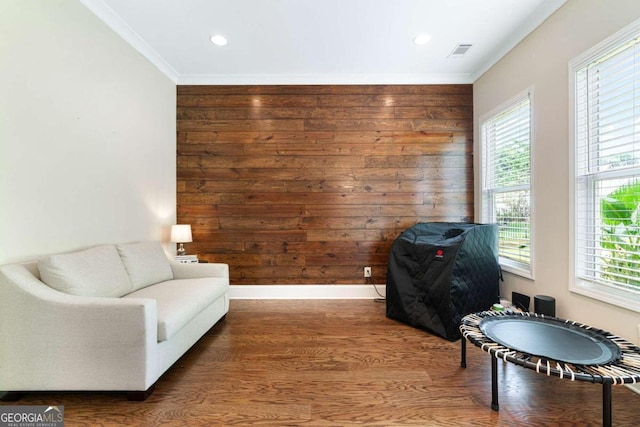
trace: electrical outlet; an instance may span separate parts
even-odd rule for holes
[[[364,277],[366,278],[370,278],[372,275],[372,271],[370,266],[366,266],[365,268],[364,266]]]

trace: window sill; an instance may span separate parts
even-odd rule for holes
[[[531,266],[525,264],[519,263],[513,261],[500,258],[499,262],[501,268],[503,272],[507,272],[524,278],[532,280],[534,279],[532,270]]]
[[[570,285],[570,291],[579,294],[616,306],[640,313],[640,294],[637,294],[616,289],[597,284],[597,283],[579,279],[575,279],[574,283]]]

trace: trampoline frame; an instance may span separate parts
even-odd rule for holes
[[[640,348],[620,337],[599,329],[573,321],[526,312],[506,312],[484,311],[467,315],[461,320],[460,329],[463,337],[461,341],[461,367],[466,368],[466,340],[490,354],[491,358],[492,380],[492,399],[491,406],[493,410],[499,411],[497,364],[498,359],[518,365],[547,375],[567,379],[603,384],[603,426],[610,427],[612,422],[611,385],[628,384],[640,382]],[[588,330],[593,333],[600,335],[617,345],[621,352],[621,357],[605,365],[578,365],[544,358],[508,348],[490,339],[481,331],[479,326],[482,319],[491,316],[505,316],[505,318],[524,317],[536,317],[549,319]]]

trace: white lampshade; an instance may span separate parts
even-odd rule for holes
[[[181,243],[192,242],[192,235],[191,228],[190,224],[179,224],[177,225],[172,225],[171,232],[171,242]]]

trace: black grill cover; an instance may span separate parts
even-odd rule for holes
[[[499,288],[500,268],[498,262],[498,243],[497,224],[442,223],[419,223],[403,232],[393,243],[389,257],[386,290],[386,313],[388,317],[431,332],[452,341],[460,338],[459,325],[461,318],[470,313],[489,309],[494,303],[499,301]]]

